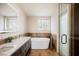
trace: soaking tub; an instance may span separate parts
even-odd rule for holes
[[[33,37],[35,38],[31,38],[31,48],[34,49],[48,49],[50,40],[50,38],[43,38]]]

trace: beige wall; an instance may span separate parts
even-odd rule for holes
[[[57,41],[56,46],[57,44],[57,52],[59,52],[59,32],[58,34],[59,27],[58,29],[59,24],[58,13],[59,13],[58,10],[59,12],[58,8],[58,4],[56,4],[54,10],[55,8],[55,12],[54,15],[51,16],[51,31],[52,35],[56,35],[57,38],[55,40]]]
[[[31,33],[49,33],[50,31],[50,24],[51,26],[50,22],[50,18],[51,20],[50,16],[29,16],[27,17],[28,21],[27,20],[28,24],[27,22],[28,28],[28,32]],[[39,30],[39,25],[38,21],[39,21],[41,17],[45,17],[46,18],[47,17],[49,21],[49,30],[47,29],[43,30]]]
[[[51,33],[53,34],[57,34],[58,32],[58,17],[59,16],[55,15],[51,17]]]

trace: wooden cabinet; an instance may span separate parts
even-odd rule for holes
[[[27,55],[27,54],[31,47],[31,40],[29,40],[21,46],[17,51],[12,54],[12,56],[23,56]]]
[[[76,4],[72,4],[72,7],[71,12],[72,10],[71,17],[72,18],[71,25],[71,55],[75,56],[79,56],[79,3],[74,3]]]

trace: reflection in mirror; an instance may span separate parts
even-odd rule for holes
[[[16,32],[17,24],[16,26],[17,22],[17,15],[15,11],[7,4],[3,3],[0,3],[0,33],[9,32]]]

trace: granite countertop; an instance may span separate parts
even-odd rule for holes
[[[8,50],[4,52],[3,53],[0,49],[1,52],[0,51],[0,56],[10,56],[19,49],[22,45],[28,41],[31,37],[19,37],[21,38],[14,39],[11,43],[7,43],[2,45],[0,45],[0,48],[3,47],[11,46],[13,47]]]

